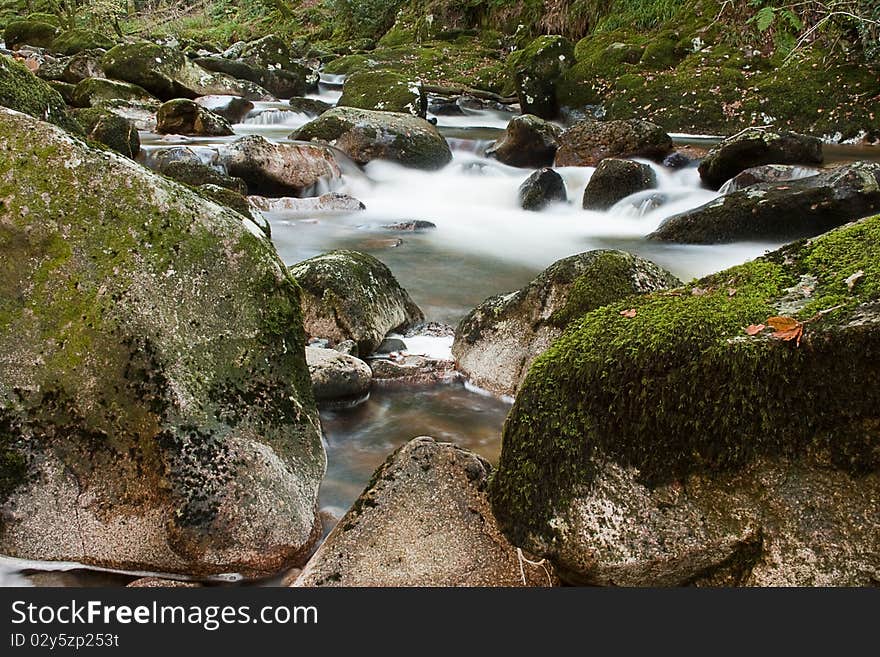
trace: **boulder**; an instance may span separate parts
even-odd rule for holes
[[[211,95],[199,97],[195,101],[201,106],[222,117],[231,124],[240,123],[254,107],[254,103],[237,96],[221,95]]]
[[[75,107],[91,107],[106,101],[148,101],[153,100],[151,94],[141,87],[133,84],[102,78],[87,78],[77,84],[73,96]]]
[[[341,177],[341,171],[332,151],[320,145],[304,144],[273,143],[259,136],[245,136],[220,149],[218,162],[226,168],[229,174],[244,179],[251,192],[269,195],[300,195],[319,185]]]
[[[32,72],[38,77],[47,81],[63,81],[63,73],[69,59],[68,57],[60,57],[56,58],[44,57],[43,60],[38,62],[39,64],[38,68]],[[25,65],[30,68],[30,60],[24,60]]]
[[[390,160],[409,167],[431,170],[442,168],[451,161],[452,155],[448,144],[435,127],[423,119],[406,114],[338,107],[321,115],[292,134],[291,138],[305,141],[318,140],[332,144],[361,165],[376,159]]]
[[[669,217],[648,237],[653,240],[700,244],[711,244],[738,241],[785,241],[817,235],[848,222],[880,210],[880,163],[856,162],[821,174],[788,182],[758,184],[725,195],[698,208]]]
[[[394,452],[378,470],[350,511],[341,519],[294,583],[298,587],[336,586],[548,586],[554,582],[550,569],[527,562],[499,531],[484,494],[492,467],[481,457],[448,443],[437,442],[431,437],[418,437]]]
[[[76,85],[88,78],[102,78],[106,77],[100,64],[102,55],[93,51],[83,51],[65,60],[61,79],[65,82]]]
[[[239,60],[232,60],[219,57],[202,57],[194,60],[196,64],[207,70],[228,75],[239,80],[246,80],[261,87],[278,98],[286,99],[307,93],[309,88],[307,80],[311,72],[308,68],[299,64],[291,64],[290,68],[284,69],[267,68],[249,64]]]
[[[205,136],[229,136],[234,134],[230,125],[224,118],[192,100],[186,99],[175,99],[164,103],[157,112],[157,132],[161,134],[171,134]]]
[[[877,513],[880,482],[880,219],[877,215],[694,282],[673,294],[658,293],[627,299],[587,314],[533,364],[505,424],[500,462],[489,489],[493,508],[511,542],[553,561],[566,581],[577,584],[656,586],[690,584],[771,586],[871,586],[880,574],[880,517]]]
[[[372,376],[370,368],[365,362],[353,356],[347,355],[336,350],[306,346],[306,358],[311,378],[313,392],[316,400],[321,401],[362,398],[369,392]]]
[[[329,339],[333,343],[349,339],[356,341],[361,355],[371,355],[390,331],[403,330],[424,320],[423,313],[397,281],[387,266],[371,255],[354,251],[337,250],[303,261],[289,268],[302,289],[302,304],[305,329],[309,336]]]
[[[41,48],[51,48],[54,41],[59,31],[57,27],[50,23],[38,20],[15,20],[6,25],[4,36],[6,48],[16,50],[25,45]]]
[[[293,97],[288,101],[292,111],[301,113],[316,117],[319,116],[333,108],[333,105],[318,99],[301,97]]]
[[[101,64],[107,76],[141,86],[162,100],[171,100],[175,98],[194,98],[206,95],[235,95],[250,100],[272,100],[272,96],[264,89],[249,81],[237,80],[227,75],[211,72],[189,61],[182,52],[168,47],[145,42],[117,45],[104,55]]]
[[[720,194],[726,194],[746,188],[761,183],[777,183],[786,182],[816,175],[820,173],[819,169],[790,165],[775,165],[771,164],[750,168],[741,172],[723,184],[718,190]]]
[[[151,132],[155,132],[156,128],[156,114],[161,104],[158,100],[153,99],[145,100],[125,100],[116,99],[112,100],[99,100],[98,105],[130,121],[139,130]]]
[[[564,181],[558,173],[550,168],[543,168],[530,175],[520,186],[518,190],[519,204],[523,209],[533,211],[540,211],[550,203],[567,202],[567,194]]]
[[[702,181],[712,189],[718,189],[727,181],[746,169],[769,164],[786,164],[817,165],[823,162],[822,142],[818,138],[790,132],[778,132],[766,129],[752,128],[743,131],[734,136],[724,140],[710,151],[700,163],[698,168]]]
[[[251,204],[262,211],[271,212],[300,213],[312,215],[316,214],[357,212],[365,209],[364,204],[357,199],[348,195],[337,193],[327,193],[318,197],[302,198],[283,197],[279,198],[270,198],[253,195],[249,197]]]
[[[110,151],[94,149],[61,130],[21,114],[0,110],[0,195],[4,200],[0,225],[3,269],[0,319],[0,553],[23,559],[71,561],[113,569],[187,574],[198,577],[221,573],[264,576],[303,562],[320,534],[315,504],[326,461],[305,361],[298,288],[270,243],[251,222]]]
[[[68,112],[63,97],[45,81],[37,77],[24,66],[8,57],[0,55],[0,106],[18,111],[39,119],[53,123],[75,134],[82,134],[82,128]]]
[[[556,118],[560,110],[556,90],[557,84],[569,67],[575,63],[574,48],[569,40],[559,35],[545,35],[537,38],[522,50],[516,50],[508,57],[507,66],[509,74],[513,79],[516,87],[516,93],[523,113],[536,115],[546,119]]]
[[[629,120],[601,121],[584,119],[562,133],[559,139],[559,148],[556,154],[555,166],[597,166],[600,161],[608,157],[625,158],[639,157],[660,161],[671,152],[673,147],[672,140],[666,132],[656,124],[636,119]]]
[[[512,293],[488,298],[459,323],[452,349],[459,370],[475,384],[496,394],[512,396],[516,393],[533,361],[552,345],[570,323],[593,310],[627,297],[674,287],[681,283],[674,276],[649,261],[623,251],[597,250],[568,257],[554,263],[526,286]]]
[[[50,87],[59,94],[67,105],[73,106],[75,100],[74,95],[76,87],[75,85],[55,80],[48,80],[47,82]]]
[[[267,220],[259,212],[254,210],[244,195],[232,189],[218,185],[207,183],[195,187],[195,191],[200,195],[222,206],[230,209],[253,221],[267,238],[271,238],[271,227]]]
[[[410,114],[425,119],[427,107],[427,96],[420,82],[400,73],[382,70],[368,70],[353,73],[346,78],[343,86],[342,95],[337,102],[337,106]]]
[[[455,361],[408,354],[396,354],[392,357],[371,358],[369,364],[373,377],[374,384],[384,387],[401,387],[410,388],[414,386],[430,386],[440,384],[447,384],[462,378],[460,373],[455,371]]]
[[[85,130],[87,137],[107,146],[117,152],[129,158],[135,158],[140,150],[140,140],[137,128],[129,121],[103,108],[91,108],[79,110],[75,114],[76,118]]]
[[[530,114],[514,117],[508,124],[504,136],[486,151],[486,155],[510,166],[529,168],[538,168],[552,165],[558,146],[558,139],[563,130],[555,124]]]
[[[614,158],[606,158],[601,161],[589,180],[583,196],[583,208],[593,210],[607,210],[619,201],[638,192],[656,188],[657,184],[656,174],[649,165],[633,161]]]
[[[156,162],[155,170],[177,181],[191,186],[214,185],[231,190],[242,196],[247,194],[247,186],[241,178],[233,177],[228,175],[216,167],[201,162],[188,159],[166,159],[162,158]]]
[[[80,28],[75,28],[60,33],[54,40],[51,47],[54,52],[60,53],[66,55],[75,55],[83,51],[99,49],[108,50],[112,48],[115,44],[113,40],[106,36],[98,32],[92,30]]]
[[[300,65],[294,60],[289,47],[285,41],[277,36],[271,34],[244,44],[235,58],[240,59],[251,65],[265,69],[294,70]]]

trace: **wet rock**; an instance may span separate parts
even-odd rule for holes
[[[823,163],[822,143],[820,139],[791,132],[779,132],[753,127],[723,141],[709,152],[699,165],[699,172],[702,180],[710,188],[717,189],[727,181],[746,169],[767,164],[791,164],[814,165]]]
[[[319,145],[274,143],[256,135],[243,137],[221,148],[219,152],[219,163],[225,166],[229,174],[244,179],[252,192],[272,196],[285,194],[295,196],[308,191],[320,183],[327,183],[341,177],[341,171],[331,150]]]
[[[37,77],[23,65],[5,56],[0,56],[0,105],[55,124],[75,134],[82,134],[82,128],[68,112],[63,97],[45,81]]]
[[[231,124],[240,123],[254,107],[254,103],[237,96],[221,95],[211,95],[200,97],[194,100],[196,103],[222,117]]]
[[[179,580],[165,579],[157,577],[143,577],[133,581],[126,586],[130,588],[200,588],[204,585],[198,582],[194,582]]]
[[[559,139],[559,149],[556,155],[555,166],[597,166],[601,160],[609,157],[624,158],[641,157],[653,160],[662,161],[672,150],[672,141],[668,134],[656,124],[636,119],[620,121],[600,121],[587,119],[580,121],[564,132]]]
[[[691,165],[694,161],[687,154],[679,151],[677,151],[665,157],[662,162],[663,166],[672,169],[682,169]]]
[[[62,80],[71,84],[78,84],[84,80],[90,78],[102,78],[106,77],[100,65],[100,61],[103,54],[99,51],[84,51],[73,56],[66,60],[64,66],[62,73]]]
[[[556,93],[556,86],[563,74],[575,63],[574,48],[570,41],[559,35],[547,35],[536,38],[525,49],[514,51],[508,58],[507,67],[515,82],[517,96],[523,114],[533,114],[546,119],[555,119],[559,112],[559,105]]]
[[[213,166],[205,164],[194,154],[196,159],[180,159],[164,158],[157,163],[156,170],[173,179],[192,186],[214,185],[231,190],[242,196],[247,195],[247,187],[242,179],[230,176]],[[244,199],[246,205],[247,199]]]
[[[298,112],[317,117],[321,115],[325,112],[333,108],[334,106],[318,99],[299,97],[293,97],[288,101],[292,111]]]
[[[606,210],[619,201],[635,193],[657,187],[656,173],[649,165],[632,161],[613,158],[606,158],[600,162],[588,183],[583,196],[583,208],[593,210]]]
[[[486,151],[486,157],[493,157],[506,165],[528,168],[538,168],[552,165],[558,146],[558,138],[563,132],[559,126],[529,114],[513,118],[508,124],[504,136]]]
[[[567,194],[564,181],[560,175],[551,168],[544,168],[535,172],[524,181],[519,188],[518,193],[520,206],[525,210],[540,211],[550,203],[567,201]]]
[[[396,72],[379,70],[354,72],[345,79],[342,95],[336,106],[410,114],[425,119],[427,107],[427,97],[419,81]]]
[[[348,250],[335,250],[289,267],[303,291],[302,304],[306,332],[313,336],[327,338],[334,342],[350,339],[357,341],[360,354],[372,354],[389,332],[407,328],[424,320],[423,313],[397,281],[387,266],[371,255]]]
[[[325,113],[292,134],[291,138],[305,141],[316,140],[327,142],[343,151],[357,163],[365,164],[375,159],[391,160],[409,167],[432,170],[441,168],[451,161],[452,155],[447,142],[433,125],[422,119],[405,114],[338,107]]]
[[[458,99],[438,98],[429,98],[428,105],[428,112],[436,116],[463,116],[464,112],[458,103]]]
[[[385,338],[377,348],[374,353],[378,355],[383,354],[389,354],[393,352],[398,352],[406,350],[406,344],[400,338]]]
[[[356,342],[352,340],[345,340],[335,345],[334,349],[341,353],[350,355],[355,357],[359,357],[359,351],[358,346]]]
[[[729,180],[718,190],[720,194],[725,194],[740,190],[761,183],[780,183],[812,176],[821,173],[819,169],[810,168],[792,165],[774,165],[770,164],[746,169]]]
[[[419,355],[405,354],[394,356],[390,358],[372,358],[369,362],[375,383],[384,387],[391,387],[398,386],[405,387],[431,385],[451,382],[460,379],[460,375],[455,369],[455,363],[451,360],[437,359]]]
[[[523,548],[554,561],[566,581],[577,584],[653,586],[691,584],[769,586],[866,586],[876,581],[880,562],[880,517],[876,512],[880,486],[880,422],[880,289],[876,284],[846,283],[859,271],[865,283],[880,278],[880,217],[873,217],[789,246],[758,259],[694,282],[676,293],[632,297],[584,316],[533,365],[505,425],[501,461],[489,487],[493,508],[508,537]],[[805,321],[837,305],[837,310],[806,322],[800,341],[774,339],[768,330],[749,335],[744,328],[780,314]]]
[[[36,20],[15,20],[7,24],[4,34],[4,40],[6,47],[14,51],[25,45],[40,48],[51,48],[59,30],[55,25],[44,21]]]
[[[262,214],[251,206],[245,196],[234,190],[223,186],[208,183],[197,186],[195,189],[200,195],[220,205],[230,209],[253,221],[266,237],[271,238],[271,226]]]
[[[235,134],[226,119],[197,103],[188,99],[176,99],[164,103],[157,112],[157,132],[161,134],[172,134],[206,136],[228,136]]]
[[[597,250],[573,256],[557,261],[525,287],[513,293],[491,297],[466,316],[458,327],[452,349],[459,370],[478,386],[500,395],[515,395],[533,361],[551,346],[569,324],[592,310],[615,302],[630,295],[641,294],[674,287],[680,283],[675,277],[652,263],[637,256],[619,251]]]
[[[279,198],[268,198],[260,196],[251,196],[249,200],[256,207],[263,211],[270,212],[291,212],[305,214],[342,213],[357,212],[365,209],[365,205],[358,200],[348,195],[337,193],[328,193],[318,197],[302,198],[283,197]]]
[[[115,42],[108,37],[98,32],[92,30],[80,28],[75,28],[60,33],[54,40],[52,44],[52,50],[65,55],[75,55],[84,51],[100,49],[108,50],[114,46]]]
[[[350,511],[342,518],[310,561],[294,585],[302,587],[323,586],[524,586],[520,566],[524,569],[526,586],[546,586],[552,582],[544,568],[520,561],[517,551],[499,532],[484,493],[492,467],[482,458],[448,443],[435,442],[433,438],[422,437],[414,439],[391,455],[375,473],[372,480]]]
[[[74,92],[74,105],[83,108],[94,106],[106,101],[128,100],[133,101],[148,101],[153,99],[150,93],[136,85],[103,78],[87,78],[78,83]]]
[[[421,232],[427,230],[432,230],[437,228],[436,224],[429,221],[421,220],[413,220],[409,221],[404,221],[392,224],[388,224],[381,227],[389,230],[405,232]]]
[[[309,369],[315,399],[319,401],[359,398],[365,395],[369,392],[372,376],[371,368],[363,361],[353,356],[345,354],[333,349],[325,349],[313,347],[306,347],[306,359]]]
[[[107,146],[129,158],[135,158],[140,150],[140,140],[137,128],[129,121],[103,108],[90,108],[77,111],[74,116],[83,127],[87,137]]]
[[[317,493],[326,462],[304,356],[299,291],[268,239],[249,221],[111,151],[94,149],[51,125],[0,108],[0,195],[3,199],[0,248],[5,263],[3,320],[0,324],[0,426],[0,553],[18,558],[80,562],[114,569],[207,575],[237,571],[248,576],[266,575],[303,562],[321,531],[316,519]]]
[[[766,183],[754,185],[725,195],[703,206],[668,218],[648,239],[686,243],[709,244],[751,240],[787,241],[816,235],[848,222],[865,216],[880,209],[880,163],[857,162],[814,176],[782,183]]]

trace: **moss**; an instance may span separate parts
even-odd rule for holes
[[[127,157],[135,158],[140,150],[140,139],[137,129],[127,120],[103,108],[90,108],[76,111],[76,118],[84,128],[88,137],[102,144]]]
[[[342,94],[337,105],[366,109],[406,113],[424,117],[427,109],[427,100],[419,81],[391,71],[376,70],[378,71],[362,71],[354,73],[345,80]]]
[[[5,56],[0,56],[0,105],[28,114],[38,119],[51,122],[75,134],[82,134],[82,129],[68,113],[63,98],[48,83],[36,77],[21,64]]]
[[[90,107],[103,101],[125,100],[142,101],[154,99],[149,92],[137,85],[103,78],[86,78],[77,84],[73,94],[74,105],[81,107]]]
[[[78,28],[63,32],[56,37],[53,43],[52,47],[54,51],[67,55],[73,55],[85,50],[98,49],[102,49],[109,50],[115,45],[114,41],[102,34],[91,30]]]
[[[862,469],[877,456],[864,444],[877,444],[878,434],[851,430],[855,426],[870,429],[880,406],[880,338],[875,326],[839,328],[860,304],[877,302],[880,248],[880,217],[875,217],[697,281],[680,290],[631,298],[585,314],[532,366],[505,426],[501,462],[489,489],[495,511],[517,544],[531,533],[552,537],[554,530],[547,525],[595,475],[591,464],[604,457],[638,470],[638,479],[650,486],[669,483],[696,472],[714,472],[740,468],[759,455],[788,456],[806,452],[831,452],[851,471]],[[808,272],[819,278],[813,301],[796,316],[804,320],[830,303],[844,303],[845,308],[809,323],[801,346],[760,335],[749,338],[742,328],[778,314],[777,303]],[[858,267],[865,268],[865,287],[847,290],[843,281]],[[620,313],[634,308],[631,319]]]
[[[50,48],[58,32],[58,28],[54,25],[42,21],[20,20],[9,23],[6,27],[4,37],[7,48],[15,49],[19,46],[26,45],[44,48]]]

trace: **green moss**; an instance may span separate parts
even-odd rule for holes
[[[142,101],[154,99],[148,92],[138,85],[102,78],[86,78],[77,84],[73,94],[74,105],[81,107],[90,107],[103,101],[125,100]]]
[[[427,101],[419,81],[395,72],[378,70],[379,71],[362,71],[354,73],[345,80],[342,95],[336,105],[366,109],[406,113],[421,117],[425,117]]]
[[[82,129],[68,113],[63,99],[51,86],[31,73],[25,66],[5,56],[0,56],[0,105],[28,114],[38,119],[51,122],[75,134],[82,134]]]
[[[88,137],[130,158],[136,157],[140,149],[140,139],[137,129],[126,119],[103,108],[90,108],[76,111],[76,118],[84,128]]]
[[[7,48],[15,49],[19,46],[26,45],[50,49],[59,29],[54,25],[40,21],[20,20],[9,23],[6,27],[4,34],[5,43]]]
[[[113,40],[102,34],[89,29],[75,28],[77,29],[68,30],[58,35],[53,42],[52,47],[54,51],[68,55],[73,55],[85,50],[98,49],[104,49],[109,50],[115,45]]]

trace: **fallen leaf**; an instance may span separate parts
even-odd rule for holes
[[[853,292],[852,291],[855,285],[865,275],[863,270],[859,270],[853,274],[846,279],[845,280],[849,292]]]
[[[745,331],[748,335],[752,336],[756,335],[762,331],[766,328],[766,324],[760,324],[756,325],[750,325],[746,327]]]
[[[637,314],[637,310],[633,308],[631,309],[625,310],[620,312],[621,315],[625,317],[630,319],[635,317]]]
[[[785,341],[796,340],[796,346],[799,346],[803,333],[803,325],[799,324],[793,328],[777,331],[770,336],[773,338]]]
[[[728,288],[728,296],[731,297],[735,296],[737,293],[737,289],[733,288]]]
[[[766,320],[766,324],[777,331],[784,331],[794,329],[801,324],[795,319],[790,317],[786,317],[774,316],[776,317],[771,317]]]

